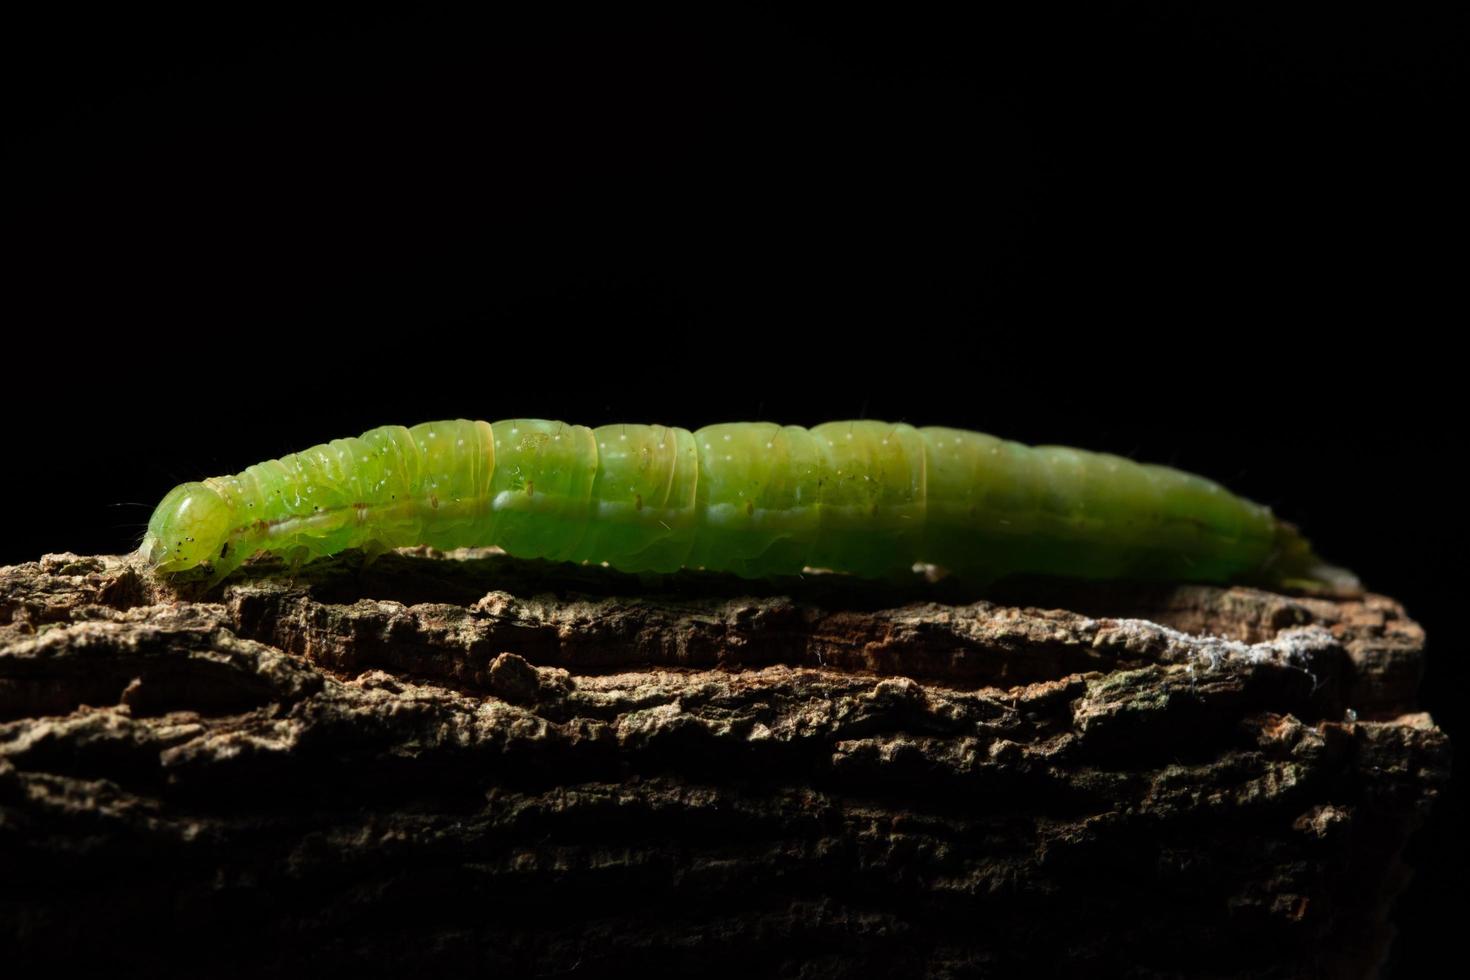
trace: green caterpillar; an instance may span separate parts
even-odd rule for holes
[[[513,556],[606,563],[621,570],[666,572],[690,566],[762,578],[817,567],[872,578],[902,578],[923,562],[981,584],[1018,572],[1107,579],[1243,582],[1294,588],[1353,587],[1351,574],[1320,561],[1293,527],[1204,477],[1107,454],[1053,446],[1030,447],[976,432],[870,421],[830,422],[810,429],[766,423],[718,424],[695,431],[657,425],[614,424],[594,429],[553,421],[523,419],[494,422],[458,420],[385,427],[249,467],[240,474],[178,485],[157,506],[139,552],[162,574],[207,564],[215,582],[256,552],[280,555],[295,563],[356,547],[373,554],[399,546],[499,546]]]

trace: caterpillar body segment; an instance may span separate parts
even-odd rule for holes
[[[1107,454],[1054,446],[1031,447],[975,432],[864,420],[826,423],[815,427],[736,422],[690,430],[656,425],[614,424],[594,429],[548,420],[460,421],[382,427],[252,466],[239,474],[176,486],[156,509],[140,550],[154,569],[167,574],[208,563],[217,581],[254,553],[269,552],[298,562],[356,547],[373,552],[421,543],[443,548],[495,545],[516,556],[605,563],[622,570],[664,572],[695,566],[753,577],[792,574],[813,566],[876,579],[905,576],[921,561],[981,583],[1016,573],[1342,588],[1354,585],[1349,574],[1322,563],[1293,527],[1204,477]]]

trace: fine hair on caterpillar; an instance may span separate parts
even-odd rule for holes
[[[602,563],[631,572],[702,568],[750,577],[795,574],[810,566],[881,580],[910,576],[916,564],[932,565],[977,584],[1016,574],[1161,581],[1248,582],[1283,588],[1355,589],[1352,574],[1322,562],[1294,527],[1205,477],[1104,453],[1057,446],[1029,446],[977,432],[865,420],[830,422],[810,428],[748,421],[690,429],[627,423],[594,428],[540,419],[455,420],[378,428],[251,466],[241,473],[178,485],[156,507],[139,551],[163,575],[203,566],[216,582],[252,555],[266,552],[296,563],[358,547],[371,556],[396,547],[428,545],[443,549],[494,545],[515,556]]]

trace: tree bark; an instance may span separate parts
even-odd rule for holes
[[[763,585],[695,572],[657,579],[476,553],[442,556],[419,550],[363,565],[358,555],[316,563],[297,573],[259,564],[212,594],[160,584],[127,557],[58,555],[0,570],[0,939],[7,962],[30,973],[78,967],[163,975],[482,973],[582,977],[625,973],[827,977],[1091,976],[1357,977],[1373,975],[1388,949],[1391,903],[1407,879],[1399,854],[1449,776],[1449,741],[1415,705],[1425,636],[1390,598],[1299,598],[1243,588],[1016,583],[975,600],[941,584],[900,591],[826,576]]]

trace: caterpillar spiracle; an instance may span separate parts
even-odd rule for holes
[[[716,424],[695,431],[659,425],[615,424],[594,428],[548,420],[460,421],[382,427],[252,466],[238,474],[182,484],[166,495],[153,514],[139,552],[158,573],[174,573],[202,565],[216,583],[251,555],[266,552],[296,563],[357,547],[370,555],[401,546],[498,546],[513,556],[597,562],[628,571],[668,571],[691,566],[752,577],[794,574],[813,566],[870,578],[901,578],[922,562],[979,584],[1020,573],[1100,579],[1253,583],[1276,587],[1353,588],[1352,574],[1321,561],[1294,527],[1204,477],[1104,453],[1056,446],[1032,447],[971,431],[865,420],[830,422],[812,428],[756,422]]]

